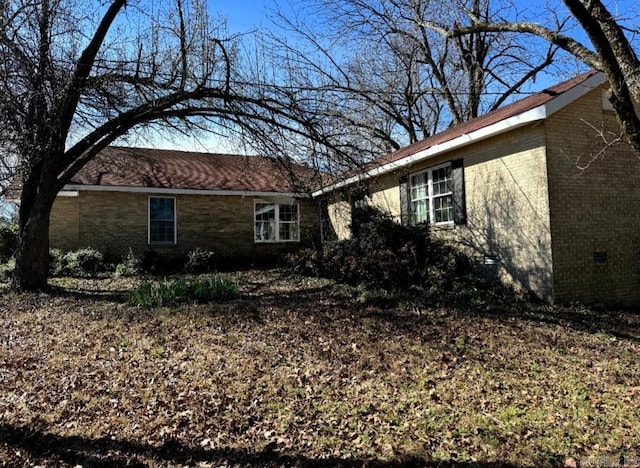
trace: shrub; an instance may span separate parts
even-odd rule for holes
[[[215,270],[215,253],[210,250],[206,250],[198,247],[188,253],[185,268],[186,271],[194,274],[207,273]]]
[[[17,225],[13,224],[1,223],[0,226],[0,263],[5,263],[14,255],[18,242],[17,229]]]
[[[104,257],[102,253],[92,248],[86,248],[68,252],[64,257],[70,276],[94,276],[99,272],[105,271]]]
[[[426,225],[414,226],[401,226],[388,216],[371,207],[357,208],[354,214],[354,223],[357,227],[358,236],[348,240],[330,242],[324,245],[321,250],[303,249],[287,257],[288,264],[298,273],[326,277],[355,286],[361,285],[369,288],[391,290],[400,290],[415,286],[427,289],[433,288],[451,290],[456,279],[471,272],[471,261],[464,255],[452,247],[431,239]]]
[[[65,262],[64,257],[65,255],[63,251],[59,249],[53,248],[49,250],[49,271],[52,276],[61,276],[65,274]]]
[[[64,253],[58,249],[50,249],[49,255],[50,259],[50,273],[54,276],[63,276],[86,277],[94,276],[99,273],[106,271],[106,266],[102,253],[92,248],[86,248]]]
[[[142,260],[134,254],[130,247],[128,253],[122,258],[121,262],[116,265],[115,274],[116,277],[136,276],[142,272]]]
[[[184,302],[197,302],[201,303],[217,301],[223,301],[231,299],[237,295],[238,290],[236,285],[231,278],[214,275],[208,278],[189,281],[182,279],[172,281],[148,282],[143,284],[129,294],[129,304],[147,308],[175,305]]]
[[[12,257],[6,262],[0,265],[0,282],[6,283],[11,281],[15,267],[15,261]]]

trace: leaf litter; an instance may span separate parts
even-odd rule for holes
[[[59,279],[54,292],[38,294],[5,294],[0,301],[0,464],[8,466],[375,466],[404,463],[419,465],[469,463],[522,466],[558,465],[601,456],[637,456],[640,452],[639,318],[631,312],[604,312],[517,303],[508,312],[490,313],[443,307],[424,307],[419,315],[402,300],[378,303],[359,300],[358,291],[323,280],[306,278],[274,270],[234,273],[241,295],[231,302],[142,310],[125,304],[123,294],[137,285],[130,279],[77,280]]]

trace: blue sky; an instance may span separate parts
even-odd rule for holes
[[[268,5],[273,5],[269,0],[208,0],[209,11],[213,13],[220,13],[227,18],[229,30],[232,33],[245,32],[255,28],[259,28],[262,26],[267,26]]]
[[[294,0],[207,0],[209,11],[213,16],[219,14],[227,18],[228,30],[230,34],[249,32],[260,29],[267,29],[273,27],[269,17],[276,6],[286,10],[294,9],[302,4]],[[241,152],[233,143],[216,137],[204,137],[197,140],[182,137],[175,141],[154,138],[151,142],[130,142],[146,146],[151,145],[158,147],[189,149],[208,151],[233,152]],[[551,20],[550,8],[557,8],[557,12],[561,17],[567,13],[560,0],[513,0],[516,8],[528,18],[543,23]],[[621,14],[625,16],[636,16],[634,26],[638,26],[640,11],[637,0],[604,0],[613,14]],[[537,91],[556,82],[559,78],[552,76],[546,77],[542,74],[531,86],[531,91]]]

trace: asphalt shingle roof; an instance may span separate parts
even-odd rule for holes
[[[314,177],[314,171],[308,167],[263,157],[139,148],[117,147],[107,147],[85,165],[71,180],[69,184],[78,185],[132,187],[144,187],[168,189],[212,190],[266,192],[294,193],[307,187]]]

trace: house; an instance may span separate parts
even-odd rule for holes
[[[249,259],[272,258],[297,247],[319,242],[318,210],[309,193],[309,184],[313,182],[314,172],[308,168],[265,158],[138,148],[108,147],[88,163],[59,194],[52,208],[50,223],[50,247],[66,250],[91,247],[116,256],[126,254],[130,247],[137,255],[150,248],[167,257],[184,255],[196,247],[213,250],[220,259]]]
[[[379,208],[403,224],[429,223],[432,236],[451,242],[466,250],[489,273],[549,301],[640,305],[640,160],[631,147],[621,139],[616,116],[606,98],[607,84],[602,73],[589,72],[387,155],[359,171],[340,176],[309,194],[292,180],[308,187],[317,182],[309,169],[294,165],[286,167],[270,159],[135,148],[107,148],[85,167],[58,196],[51,214],[50,245],[67,250],[89,246],[118,255],[152,248],[164,254],[184,254],[198,246],[214,250],[221,257],[267,258],[301,246],[318,244],[320,237],[344,239],[351,235],[351,215],[355,206],[366,204]]]
[[[403,223],[430,223],[433,236],[456,243],[504,280],[548,300],[614,303],[626,305],[640,304],[640,160],[630,146],[619,139],[620,132],[616,117],[606,97],[607,84],[603,73],[590,72],[575,78],[387,155],[367,167],[364,172],[347,176],[312,193],[324,208],[323,227],[341,238],[349,237],[352,207],[364,203],[379,208]]]

